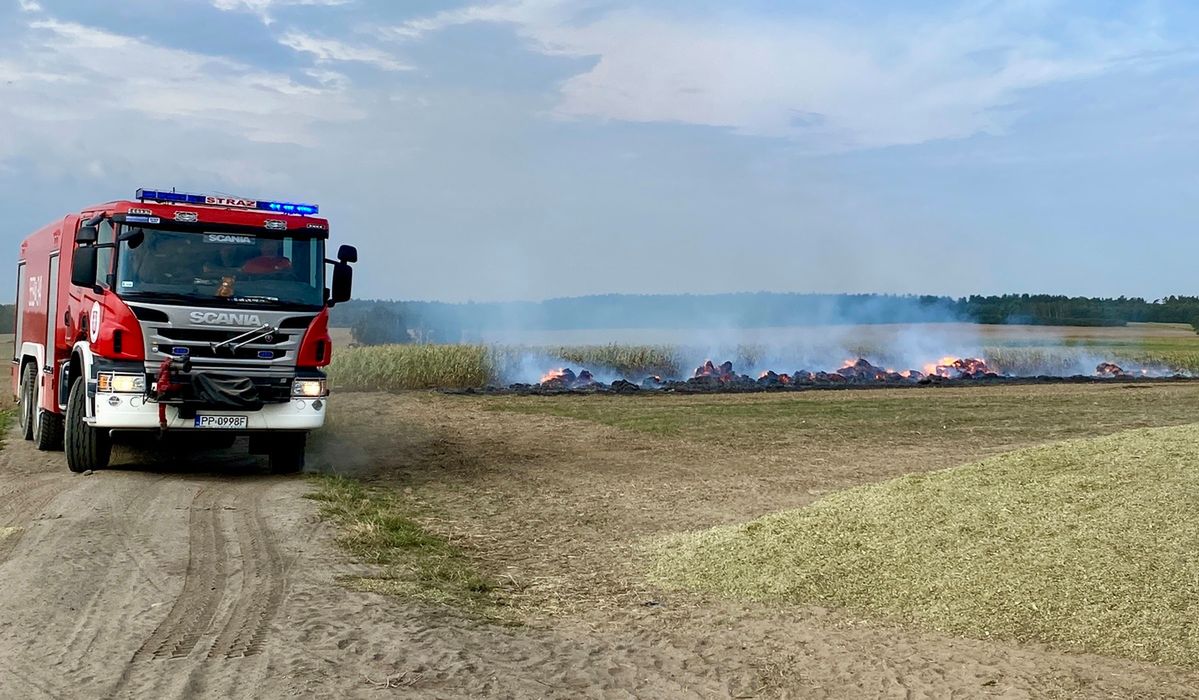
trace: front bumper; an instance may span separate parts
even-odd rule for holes
[[[305,431],[317,429],[323,425],[328,408],[328,396],[317,399],[295,398],[288,402],[268,404],[258,411],[214,410],[196,409],[187,411],[189,417],[182,417],[177,406],[166,405],[167,429],[172,430],[193,430],[199,432],[220,432],[221,429],[210,428],[196,429],[193,413],[218,416],[248,416],[248,426],[244,429],[236,429],[231,432],[247,432],[272,430]],[[122,430],[147,430],[160,428],[159,404],[137,394],[114,394],[102,393],[95,396],[95,417],[87,421],[92,427]],[[110,401],[113,396],[117,402]]]

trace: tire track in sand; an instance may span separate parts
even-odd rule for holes
[[[196,646],[201,636],[212,624],[227,586],[228,570],[225,535],[220,520],[224,504],[220,503],[221,489],[205,486],[201,487],[194,497],[189,510],[189,558],[183,586],[169,613],[135,653],[132,660],[136,662],[146,659],[175,658],[188,656]]]
[[[204,638],[215,637],[205,654],[208,659],[251,657],[262,650],[271,621],[279,610],[285,593],[282,556],[260,510],[260,499],[267,485],[258,482],[234,486],[215,484],[205,485],[196,495],[190,508],[189,527],[189,558],[183,587],[167,616],[134,654],[133,663],[149,659],[177,658],[190,656]]]
[[[237,658],[254,655],[261,652],[269,624],[282,604],[284,593],[283,566],[278,546],[268,530],[260,509],[261,494],[264,489],[260,486],[249,496],[242,495],[235,516],[235,532],[241,559],[242,581],[241,591],[225,624],[208,654],[209,658]]]
[[[104,572],[91,592],[85,605],[79,607],[74,627],[62,643],[57,656],[57,665],[75,666],[91,652],[106,632],[106,618],[118,612],[122,601],[113,599],[113,590],[128,591],[133,583],[129,579],[137,574],[151,587],[161,593],[163,587],[156,578],[162,575],[152,544],[146,542],[143,533],[136,527],[144,505],[162,496],[164,477],[160,476],[135,477],[147,481],[130,488],[123,480],[107,479],[105,518],[90,529],[92,533],[107,533],[111,540],[119,543],[120,549],[110,548],[102,566]],[[153,563],[147,566],[145,558],[151,559]],[[118,561],[122,553],[126,561]]]
[[[15,549],[28,528],[29,523],[42,513],[45,508],[62,490],[61,479],[55,476],[37,478],[19,483],[15,487],[0,495],[0,564],[7,560]]]

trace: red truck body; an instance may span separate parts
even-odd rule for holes
[[[75,433],[105,441],[118,431],[208,428],[215,420],[238,434],[259,435],[274,431],[307,432],[323,423],[325,398],[323,368],[331,361],[332,345],[328,330],[328,307],[334,303],[324,281],[326,263],[349,277],[347,260],[324,259],[329,221],[311,214],[253,209],[257,200],[189,195],[191,201],[120,200],[84,208],[38,230],[20,243],[12,371],[13,393],[21,399],[26,435],[48,450],[61,444],[63,424],[70,444],[69,392],[76,381],[86,382],[87,396]],[[253,284],[263,289],[298,288],[306,295],[301,303],[262,294],[239,297],[233,288]],[[95,284],[72,283],[75,258],[92,255]],[[169,370],[188,390],[168,395],[158,373]],[[169,268],[155,283],[138,278],[136,273],[165,265]],[[257,254],[256,245],[273,254],[239,266],[234,258]],[[233,393],[254,394],[239,407]],[[356,251],[345,245],[340,253],[356,260]],[[208,271],[209,262],[231,266]],[[230,392],[223,403],[219,392]]]

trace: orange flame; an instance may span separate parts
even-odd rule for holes
[[[550,370],[540,379],[540,383],[545,383],[553,380],[565,378],[566,374],[566,368],[560,368],[558,369]]]

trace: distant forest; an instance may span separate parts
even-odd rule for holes
[[[332,325],[351,328],[358,343],[367,344],[403,342],[469,342],[479,340],[487,331],[643,328],[747,328],[803,325],[960,322],[1081,326],[1120,326],[1132,322],[1161,322],[1188,323],[1199,329],[1199,297],[1174,296],[1151,301],[1140,298],[1097,298],[1044,295],[1018,295],[950,297],[859,294],[830,295],[771,293],[741,293],[708,295],[603,295],[553,299],[540,302],[506,302],[464,303],[358,300],[340,304],[332,310]]]

